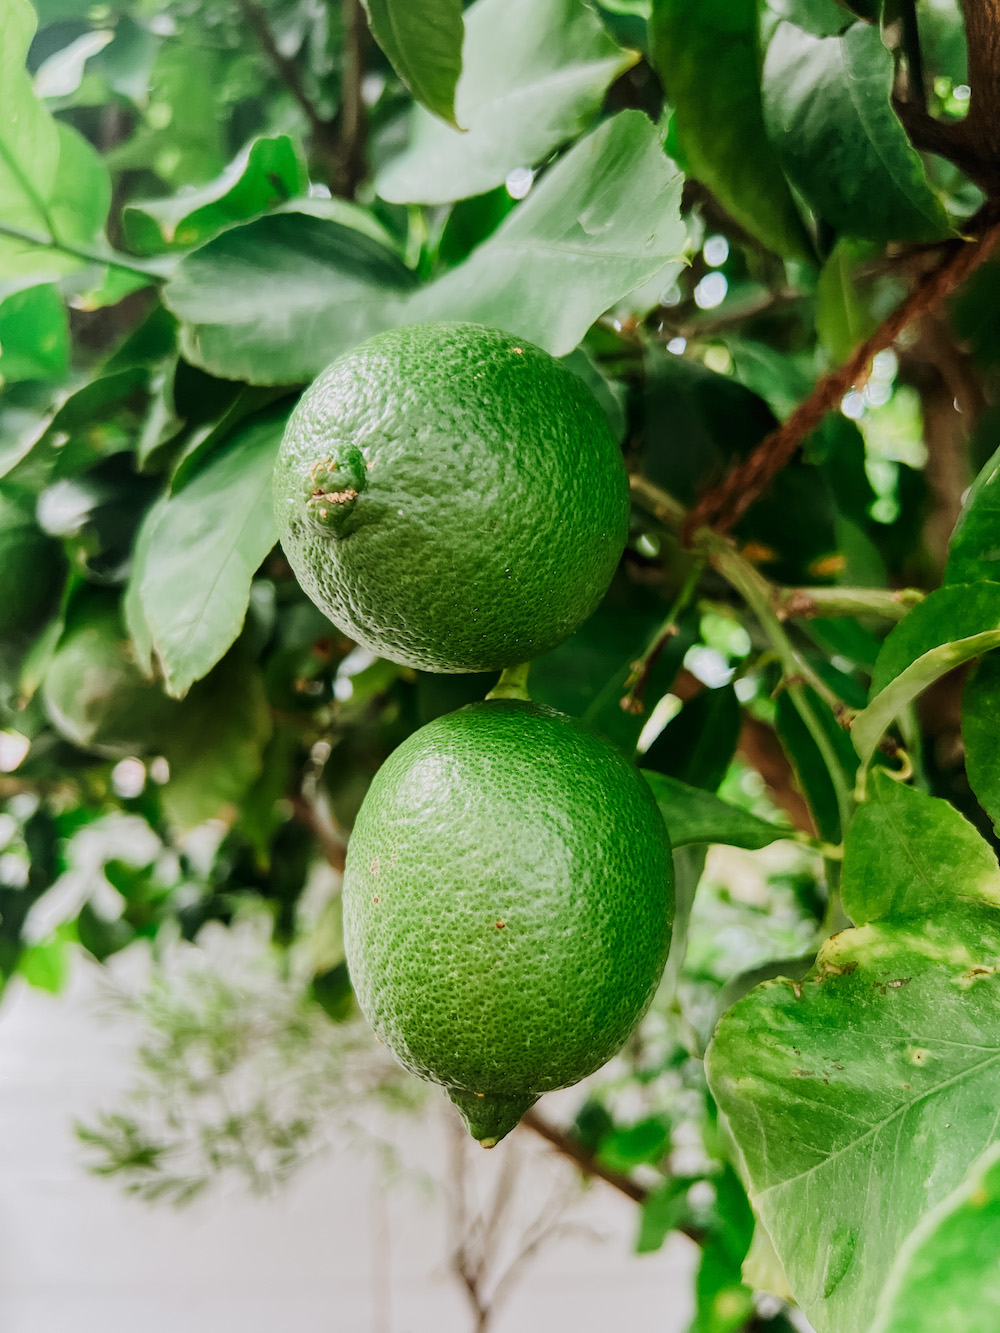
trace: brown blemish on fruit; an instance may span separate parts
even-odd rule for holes
[[[495,924],[497,929],[501,929],[505,928],[506,923],[502,920],[497,920]]]

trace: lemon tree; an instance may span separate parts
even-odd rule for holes
[[[996,206],[1000,104],[995,7],[968,0],[494,0],[316,5],[309,0],[113,0],[106,5],[0,0],[0,978],[61,989],[77,955],[149,949],[159,990],[158,938],[201,944],[251,920],[266,934],[286,990],[273,1048],[299,1104],[199,1126],[200,1050],[225,1071],[253,1037],[215,990],[197,1042],[183,1006],[151,1005],[173,1030],[145,1101],[112,1113],[89,1137],[99,1171],[150,1197],[184,1197],[226,1171],[290,1173],[322,1141],[321,1110],[370,1094],[407,1107],[451,1097],[480,1142],[531,1133],[635,1202],[640,1252],[680,1231],[700,1247],[693,1293],[696,1333],[992,1328],[996,1321],[997,1016],[1000,631]],[[302,1034],[342,1054],[329,1097]],[[150,1118],[181,1089],[187,1110],[166,1126]],[[61,877],[92,865],[82,898]]]

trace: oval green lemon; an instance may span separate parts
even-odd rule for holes
[[[662,819],[645,781],[616,749],[572,718],[530,703],[505,700],[474,704],[438,719],[408,738],[383,765],[368,792],[350,840],[344,888],[345,935],[349,970],[360,1006],[380,1038],[409,1070],[446,1088],[476,1138],[489,1147],[510,1130],[541,1093],[575,1083],[601,1066],[619,1049],[650,1003],[667,957],[673,908],[673,877],[669,844]]]
[[[358,346],[330,366],[306,391],[289,420],[275,469],[273,499],[283,548],[302,587],[323,611],[353,639],[391,661],[436,672],[489,671],[526,661],[562,642],[594,609],[606,590],[625,545],[629,504],[625,467],[603,412],[584,382],[545,351],[499,331],[469,324],[431,324],[392,330]]]

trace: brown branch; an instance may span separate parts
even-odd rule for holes
[[[770,433],[746,459],[733,468],[719,486],[707,492],[688,515],[683,534],[689,544],[699,527],[712,526],[723,533],[733,527],[788,462],[829,411],[839,405],[848,390],[866,380],[875,354],[891,346],[909,324],[932,311],[989,256],[1000,237],[1000,222],[993,221],[976,241],[953,243],[942,260],[914,288],[911,293],[841,367],[820,379],[811,393],[780,426]]]
[[[341,107],[338,118],[339,142],[338,146],[341,175],[341,192],[352,199],[367,171],[365,144],[367,124],[365,106],[362,93],[364,43],[367,28],[359,0],[342,0],[343,36]]]
[[[570,1160],[587,1176],[600,1179],[640,1205],[646,1204],[651,1192],[643,1185],[629,1176],[604,1166],[579,1140],[532,1109],[523,1116],[521,1123],[547,1141],[556,1152]],[[689,1224],[676,1228],[697,1243],[702,1244],[705,1238],[703,1230]]]
[[[317,149],[330,176],[331,184],[339,183],[342,172],[340,148],[334,122],[322,118],[307,92],[297,65],[282,53],[277,45],[263,8],[253,0],[237,0],[240,11],[254,34],[261,48],[302,111],[309,125]]]
[[[326,859],[332,868],[339,873],[343,872],[345,867],[346,845],[338,835],[336,830],[304,795],[296,794],[289,797],[295,818],[313,833]]]

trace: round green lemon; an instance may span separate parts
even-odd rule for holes
[[[383,765],[366,796],[349,843],[344,888],[345,937],[349,970],[360,1006],[377,1034],[406,1068],[446,1088],[476,1139],[492,1147],[544,1091],[571,1085],[600,1067],[620,1048],[652,1000],[666,960],[673,912],[673,875],[668,837],[653,796],[638,771],[611,745],[572,718],[528,702],[500,700],[474,704],[434,721],[408,738]]]
[[[545,351],[505,333],[472,324],[431,324],[397,329],[372,338],[333,363],[306,391],[289,420],[274,473],[274,504],[283,548],[302,587],[335,624],[364,647],[396,663],[437,672],[490,671],[527,661],[560,643],[593,611],[606,590],[624,548],[630,498],[623,462],[602,410],[585,383]]]

